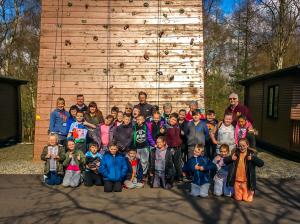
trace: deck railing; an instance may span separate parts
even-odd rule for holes
[[[291,146],[292,150],[299,151],[300,151],[300,120],[292,120],[292,129],[291,142]]]

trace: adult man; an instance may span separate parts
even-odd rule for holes
[[[140,93],[139,91],[138,98],[140,103],[136,105],[140,110],[141,114],[146,118],[151,117],[149,116],[153,116],[152,115],[153,106],[149,104],[146,102],[147,98],[147,94],[145,92],[141,91]]]
[[[85,113],[88,109],[87,105],[84,104],[84,96],[82,94],[78,94],[77,97],[77,101],[76,99],[77,103],[75,105],[78,109],[78,110],[83,112]]]
[[[238,118],[241,114],[242,115],[246,116],[247,120],[251,122],[253,125],[253,121],[251,112],[246,106],[239,103],[238,96],[236,93],[231,93],[229,96],[229,100],[230,104],[228,108],[226,108],[224,114],[232,113],[233,114],[232,119],[233,117],[233,122],[231,123],[235,126],[237,124]]]

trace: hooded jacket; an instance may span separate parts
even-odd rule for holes
[[[193,181],[192,182],[197,185],[200,186],[204,184],[209,183],[210,173],[210,171],[216,169],[216,168],[215,164],[210,161],[206,156],[197,156],[199,157],[194,157],[190,158],[183,168],[183,172],[185,172],[192,173],[193,177]],[[197,170],[195,170],[195,165],[197,164],[205,169],[203,171]]]
[[[113,155],[109,152],[107,152],[103,157],[99,168],[99,172],[103,175],[104,180],[119,182],[123,181],[126,176],[128,168],[127,165],[125,158],[121,154],[117,153],[118,154]]]
[[[64,110],[55,109],[50,115],[50,118],[49,131],[60,135],[67,136],[69,130],[67,130],[67,119],[70,117],[69,112],[68,112]]]
[[[121,124],[121,125],[115,128],[113,134],[113,143],[117,145],[120,151],[123,152],[132,144],[133,138],[133,128],[131,124],[127,125]]]
[[[256,188],[256,165],[257,167],[261,167],[264,165],[264,161],[258,158],[253,152],[253,151],[248,149],[245,158],[245,169],[247,180],[247,188],[250,190],[255,190]],[[229,165],[228,170],[227,182],[227,186],[232,186],[233,188],[235,181],[236,177],[236,173],[238,165],[240,153],[240,151],[235,152],[237,158],[236,160],[232,160],[232,156],[231,156],[224,158],[224,164]],[[247,160],[247,158],[250,154],[252,156],[252,160]]]

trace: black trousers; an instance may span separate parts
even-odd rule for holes
[[[207,157],[212,161],[216,155],[216,146],[217,145],[213,144],[213,142],[209,140],[210,141],[206,142],[205,148],[206,154]]]
[[[122,190],[122,184],[121,182],[117,182],[105,180],[104,183],[104,192],[121,192]]]
[[[182,156],[181,147],[173,147],[175,148],[171,148],[172,153],[172,157],[174,165],[175,171],[175,180],[178,180],[182,178]]]
[[[85,186],[93,186],[95,184],[97,186],[102,186],[103,184],[102,176],[91,171],[87,171],[89,172],[85,172],[84,182]]]

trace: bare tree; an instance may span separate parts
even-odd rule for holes
[[[260,0],[260,14],[262,21],[263,27],[264,25],[262,35],[266,44],[268,50],[270,50],[271,55],[273,64],[276,69],[280,69],[283,68],[285,55],[297,28],[300,24],[300,0]]]

